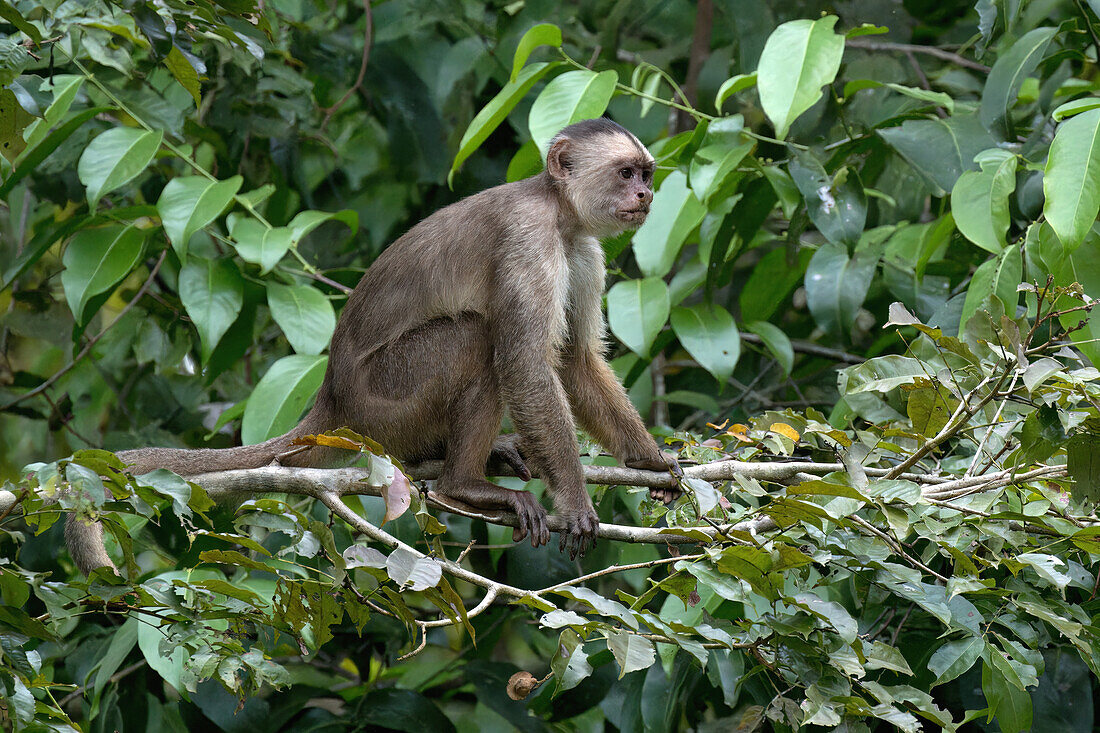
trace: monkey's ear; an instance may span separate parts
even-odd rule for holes
[[[571,171],[571,164],[569,160],[570,139],[566,138],[562,138],[553,144],[547,155],[547,170],[551,177],[558,180],[562,180],[568,177]]]

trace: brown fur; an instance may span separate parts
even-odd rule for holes
[[[566,128],[551,142],[546,173],[484,191],[434,213],[388,247],[363,276],[342,312],[332,340],[328,368],[314,407],[292,432],[260,444],[238,448],[193,450],[146,448],[119,453],[135,474],[162,467],[183,475],[271,464],[298,436],[348,426],[375,439],[401,460],[413,461],[442,456],[445,462],[436,490],[476,507],[515,511],[522,519],[513,539],[529,536],[536,547],[549,541],[545,511],[529,492],[508,490],[485,481],[484,473],[506,406],[519,435],[522,452],[546,480],[557,511],[569,524],[560,541],[575,554],[593,544],[599,523],[586,490],[575,434],[574,418],[621,461],[630,466],[663,470],[678,467],[660,452],[603,357],[604,324],[600,304],[604,280],[603,253],[597,238],[640,225],[650,204],[653,159],[633,135],[609,120],[590,120]],[[111,564],[102,546],[102,526],[73,520],[68,523],[69,550],[82,570]],[[332,461],[331,450],[312,448],[280,460],[285,465],[321,466]],[[673,494],[657,491],[658,498],[669,500]]]

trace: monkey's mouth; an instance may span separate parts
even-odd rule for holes
[[[637,207],[628,209],[621,209],[616,212],[619,218],[629,222],[641,221],[644,220],[649,212],[649,206],[642,205]]]

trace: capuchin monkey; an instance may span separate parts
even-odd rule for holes
[[[143,448],[118,453],[136,475],[161,467],[185,475],[269,465],[322,466],[340,462],[335,448],[290,446],[294,439],[346,426],[381,443],[392,455],[409,462],[442,457],[444,464],[435,491],[478,509],[513,511],[520,519],[512,540],[528,538],[535,547],[549,542],[546,512],[532,494],[495,485],[484,479],[488,459],[495,453],[525,475],[527,461],[547,483],[556,513],[566,521],[559,549],[582,554],[595,542],[599,522],[586,488],[575,431],[575,421],[627,467],[680,473],[676,461],[660,450],[603,357],[605,328],[600,304],[605,277],[604,254],[598,239],[639,226],[648,215],[655,160],[633,134],[606,118],[566,126],[550,143],[545,171],[532,178],[495,187],[443,208],[419,223],[385,250],[363,275],[341,314],[332,339],[327,371],[313,407],[293,431],[260,444],[228,449]],[[102,566],[115,568],[104,549],[102,525],[71,518],[67,524],[67,541],[74,560],[85,573]],[[519,439],[497,438],[506,407]],[[650,489],[655,498],[669,503],[679,490]]]

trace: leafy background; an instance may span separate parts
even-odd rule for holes
[[[919,729],[919,716],[945,728],[1091,730],[1098,640],[1093,620],[1098,386],[1097,327],[1074,308],[1100,294],[1100,104],[1096,97],[1100,25],[1093,2],[708,2],[319,3],[300,1],[18,2],[0,6],[0,306],[1,471],[25,513],[4,513],[0,633],[7,718],[17,727],[131,729],[360,727],[706,729],[743,725]],[[723,539],[679,560],[666,547],[605,542],[578,566],[552,551],[506,548],[508,529],[447,516],[444,536],[423,511],[387,526],[396,538],[450,557],[476,539],[466,565],[517,588],[542,589],[603,568],[641,565],[539,596],[552,607],[493,606],[455,629],[435,630],[417,656],[416,620],[463,605],[477,587],[444,580],[417,556],[361,557],[347,528],[296,497],[250,501],[231,519],[170,475],[114,480],[107,451],[140,445],[221,446],[260,441],[293,425],[322,379],[328,338],[347,290],[385,245],[420,218],[468,193],[538,172],[548,139],[565,124],[605,113],[634,131],[659,159],[658,195],[643,229],[606,242],[614,364],[640,410],[685,460],[798,457],[845,464],[824,477],[784,487],[750,478],[702,483],[667,515],[626,489],[597,494],[601,519],[632,525],[691,525],[769,517],[783,532]],[[106,518],[135,572],[135,586],[80,581],[60,547],[59,511],[22,490],[103,485],[119,490]],[[506,679],[519,668],[556,675],[523,703],[505,697]],[[913,467],[946,478],[976,478],[982,490],[934,491],[903,471]],[[364,499],[358,509],[380,520],[379,502]]]

